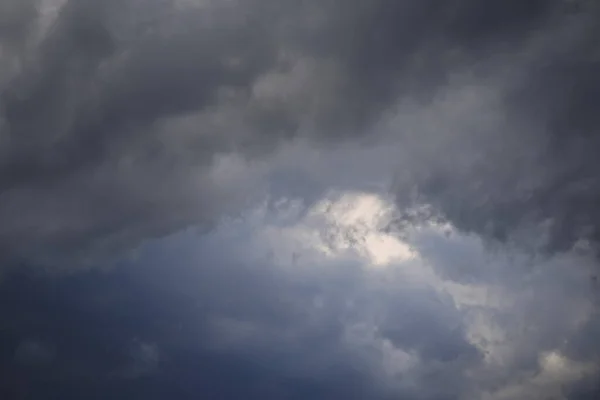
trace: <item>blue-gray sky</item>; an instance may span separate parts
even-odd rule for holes
[[[600,8],[592,1],[362,0],[0,0],[0,379],[0,394],[17,399],[140,399],[195,398],[472,400],[595,399],[600,368],[598,258],[600,180],[598,176],[598,44]]]

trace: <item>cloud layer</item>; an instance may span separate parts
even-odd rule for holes
[[[50,279],[13,276],[1,290],[4,343],[3,364],[12,359],[16,373],[25,374],[34,393],[72,391],[76,385],[84,394],[96,390],[99,396],[156,396],[196,397],[201,392],[238,399],[242,394],[270,398],[299,398],[309,395],[321,400],[345,396],[352,398],[470,399],[569,398],[574,391],[589,392],[598,369],[598,347],[593,338],[597,323],[594,291],[585,270],[594,266],[593,257],[571,254],[544,260],[531,260],[528,254],[513,252],[490,255],[482,238],[464,235],[451,228],[435,225],[414,228],[404,242],[378,229],[391,205],[374,193],[348,192],[341,196],[335,192],[305,212],[298,201],[280,202],[275,208],[263,206],[237,219],[222,223],[208,235],[185,232],[144,245],[133,259],[121,261],[121,267],[109,273],[92,272]],[[478,265],[479,272],[450,276],[464,265]]]
[[[0,4],[0,222],[1,302],[2,368],[35,383],[31,395],[97,392],[101,398],[224,397],[304,398],[511,399],[534,398],[578,399],[594,393],[600,354],[595,338],[598,332],[598,237],[597,117],[598,7],[590,1],[360,0],[225,0],[3,0]]]
[[[70,1],[6,2],[2,28],[2,192],[3,248],[67,246],[80,248],[125,232],[134,239],[195,222],[209,222],[237,197],[208,171],[219,155],[238,154],[247,159],[277,148],[286,138],[307,137],[328,145],[359,136],[371,141],[383,136],[405,141],[397,156],[402,184],[396,189],[403,195],[414,189],[466,230],[488,231],[501,239],[525,222],[549,222],[553,244],[567,246],[582,235],[594,237],[594,229],[584,222],[594,218],[593,159],[595,119],[593,109],[595,51],[591,39],[596,28],[595,7],[586,3],[570,7],[560,1],[496,2],[484,7],[477,1],[377,1],[368,3],[251,1],[247,2]]]

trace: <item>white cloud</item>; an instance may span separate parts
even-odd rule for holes
[[[570,385],[594,374],[598,373],[598,366],[593,363],[587,363],[570,360],[556,351],[549,351],[541,354],[539,358],[539,372],[519,377],[519,381],[510,384],[496,391],[480,394],[482,400],[518,400],[526,398],[535,398],[557,400],[568,400],[567,394],[564,389]]]
[[[536,259],[509,248],[490,251],[479,237],[459,233],[450,226],[433,223],[408,228],[403,240],[381,229],[395,213],[394,205],[381,193],[361,191],[333,191],[307,208],[303,201],[286,199],[265,204],[241,218],[222,225],[216,232],[220,239],[235,240],[238,256],[267,260],[275,268],[298,277],[308,274],[316,281],[330,269],[337,271],[357,266],[367,272],[359,288],[346,288],[347,305],[352,309],[365,307],[363,296],[373,296],[360,318],[347,320],[346,342],[373,362],[373,368],[395,388],[401,376],[417,378],[422,361],[415,351],[393,344],[380,329],[380,324],[395,313],[392,308],[384,312],[376,305],[378,296],[396,296],[406,292],[405,299],[425,312],[427,301],[422,296],[440,296],[457,315],[447,317],[438,316],[442,324],[464,324],[466,339],[481,352],[483,364],[477,364],[467,373],[473,387],[479,387],[493,399],[516,399],[521,392],[533,396],[560,393],[560,382],[571,383],[594,370],[594,363],[569,360],[553,349],[569,340],[592,316],[593,306],[591,293],[581,290],[587,283],[591,260],[584,255],[566,254],[544,259]],[[265,333],[248,324],[244,330],[235,329],[237,335],[252,332],[259,337]],[[313,305],[323,304],[323,298],[314,298]],[[501,387],[493,392],[483,390],[490,386]],[[383,307],[393,307],[384,301]],[[580,371],[569,375],[568,370]]]

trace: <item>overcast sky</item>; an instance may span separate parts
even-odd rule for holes
[[[11,399],[294,399],[453,400],[594,399],[600,389],[600,299],[598,247],[600,239],[600,135],[600,74],[600,7],[588,0],[0,0],[0,397]]]

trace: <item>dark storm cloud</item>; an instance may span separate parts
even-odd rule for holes
[[[0,39],[3,45],[8,45],[17,46],[22,45],[24,40],[28,37],[34,21],[37,15],[36,1],[18,1],[8,0],[2,3],[2,18],[0,21]]]
[[[566,13],[561,1],[500,1],[484,6],[478,1],[402,1],[380,0],[372,2],[285,2],[261,1],[217,3],[198,2],[196,6],[151,1],[67,1],[48,30],[35,29],[34,7],[15,6],[4,23],[3,44],[16,35],[29,44],[18,55],[22,67],[2,88],[2,159],[0,169],[2,240],[6,249],[78,247],[109,237],[134,237],[157,234],[191,223],[214,220],[222,208],[210,194],[216,190],[205,176],[216,155],[229,153],[258,154],[275,147],[283,139],[305,134],[321,139],[346,137],[369,130],[400,96],[426,102],[445,86],[451,71],[474,65],[486,65],[487,57],[499,51],[517,52],[526,38],[552,24],[563,27]],[[200,185],[202,194],[189,192],[192,185]],[[30,214],[26,223],[13,217],[22,214]],[[456,212],[446,205],[448,215]],[[40,208],[37,199],[46,199]]]
[[[551,249],[569,249],[578,238],[598,236],[596,160],[598,119],[593,107],[599,82],[596,76],[598,11],[593,2],[535,1],[352,0],[192,2],[70,0],[53,20],[40,7],[48,2],[3,1],[0,11],[0,261],[25,259],[46,263],[76,256],[95,259],[89,249],[132,247],[137,241],[199,223],[209,227],[230,211],[237,211],[266,181],[286,196],[291,176],[311,191],[338,179],[327,167],[348,165],[334,158],[359,153],[332,153],[332,161],[296,168],[314,161],[301,151],[288,171],[279,168],[285,142],[301,139],[325,151],[355,138],[392,147],[354,160],[395,170],[397,201],[401,207],[425,203],[460,229],[504,241],[540,243]],[[196,253],[197,245],[143,257],[135,276],[99,274],[52,281],[12,278],[2,289],[2,370],[10,370],[15,363],[45,389],[66,398],[66,393],[95,392],[101,397],[197,397],[197,393],[280,398],[375,398],[383,392],[418,399],[459,398],[469,391],[510,382],[517,374],[484,366],[481,353],[467,338],[462,312],[432,289],[415,290],[399,276],[371,273],[354,264],[330,274],[296,275],[233,256],[243,243],[229,243],[225,251],[216,242]],[[583,302],[580,285],[562,285],[564,268],[552,268],[547,281],[536,282],[534,299],[518,284],[517,303],[505,313],[513,325],[535,320],[540,330],[516,342],[507,357],[517,372],[543,374],[539,352],[559,349],[575,361],[598,361],[588,338],[598,330],[592,317],[573,343],[560,345]],[[456,282],[489,282],[509,287],[527,274],[502,266],[483,273],[481,253],[465,264],[474,248],[444,249],[435,239],[426,259],[440,276]],[[342,172],[361,182],[373,174],[349,168]],[[394,355],[400,358],[383,367],[380,358]],[[316,197],[297,187],[299,197]],[[579,295],[551,296],[565,290]],[[402,363],[418,364],[406,372]]]
[[[450,90],[446,97],[432,101],[432,110],[423,117],[438,120],[439,130],[426,138],[416,139],[418,151],[402,164],[406,167],[399,179],[400,204],[411,204],[409,193],[420,203],[431,204],[460,229],[485,235],[491,239],[519,243],[531,241],[531,233],[536,232],[538,243],[533,244],[554,251],[570,250],[581,239],[598,242],[598,185],[596,157],[599,142],[597,133],[600,121],[595,110],[600,82],[597,75],[598,60],[597,56],[598,10],[592,3],[580,6],[589,12],[571,14],[567,19],[555,18],[526,42],[522,42],[518,55],[497,58],[495,68],[506,71],[480,80],[469,89],[455,89],[464,94],[470,92],[473,97],[462,107],[456,107],[455,114],[446,120],[435,113],[453,112],[449,103],[465,101],[465,97],[453,97],[457,92]]]

